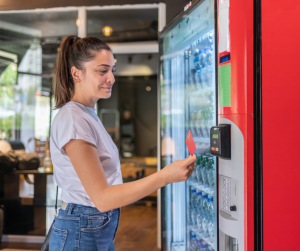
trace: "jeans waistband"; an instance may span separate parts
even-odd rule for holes
[[[73,211],[84,212],[101,212],[95,207],[86,206],[78,204],[70,203],[63,202],[61,206],[62,209],[64,210],[68,210],[68,214],[72,214]],[[115,210],[119,210],[119,208],[118,208],[113,210],[107,211],[110,212],[110,213]],[[103,213],[105,213],[104,211]]]

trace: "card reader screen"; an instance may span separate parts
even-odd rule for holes
[[[214,139],[218,139],[218,134],[212,134],[212,138]]]

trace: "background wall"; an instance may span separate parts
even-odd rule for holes
[[[118,109],[120,112],[120,117],[122,120],[123,111],[129,109],[131,112],[132,118],[134,122],[135,132],[135,140],[136,156],[151,156],[151,151],[149,147],[157,144],[157,78],[155,74],[154,76],[144,77],[131,76],[129,77],[116,77],[116,81],[113,87],[112,95],[108,100],[100,99],[98,102],[98,110],[103,109]],[[146,91],[147,84],[151,86],[151,91]],[[152,151],[156,153],[156,149]]]
[[[0,10],[20,10],[40,8],[52,8],[56,7],[79,6],[91,6],[98,5],[96,6],[109,5],[115,5],[134,4],[157,3],[162,2],[166,3],[167,8],[167,23],[190,1],[186,0],[129,0],[88,0],[84,1],[80,0],[38,0],[40,1],[34,0],[0,0]]]

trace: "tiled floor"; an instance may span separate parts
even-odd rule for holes
[[[157,251],[161,250],[157,248],[157,207],[147,207],[143,205],[130,205],[121,209],[121,214],[120,225],[116,236],[115,243],[115,247],[116,251]],[[7,251],[19,251],[23,250],[30,251],[37,251],[41,249],[41,244],[10,243],[2,243],[0,246],[0,250]]]

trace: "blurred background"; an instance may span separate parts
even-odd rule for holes
[[[49,134],[52,120],[59,110],[54,110],[53,85],[54,69],[60,42],[68,35],[89,36],[98,37],[110,45],[114,54],[116,65],[115,82],[111,98],[106,100],[99,100],[95,108],[99,117],[119,149],[124,182],[130,182],[152,174],[157,171],[157,140],[158,92],[157,85],[158,63],[158,33],[173,16],[185,5],[187,1],[122,1],[118,0],[108,1],[25,1],[4,1],[0,4],[0,153],[18,152],[29,159],[22,168],[18,167],[8,174],[0,173],[0,203],[4,216],[0,230],[0,238],[2,250],[28,249],[38,250],[53,219],[56,187],[53,177],[53,170],[49,148]],[[158,237],[157,192],[123,209],[119,233],[116,239],[117,250],[145,250],[145,245],[151,250],[158,250]],[[136,219],[137,224],[134,229],[132,224]],[[129,227],[134,235],[128,234]],[[36,158],[38,164],[32,164]],[[136,241],[143,238],[144,242]],[[59,205],[61,203],[59,190]]]

